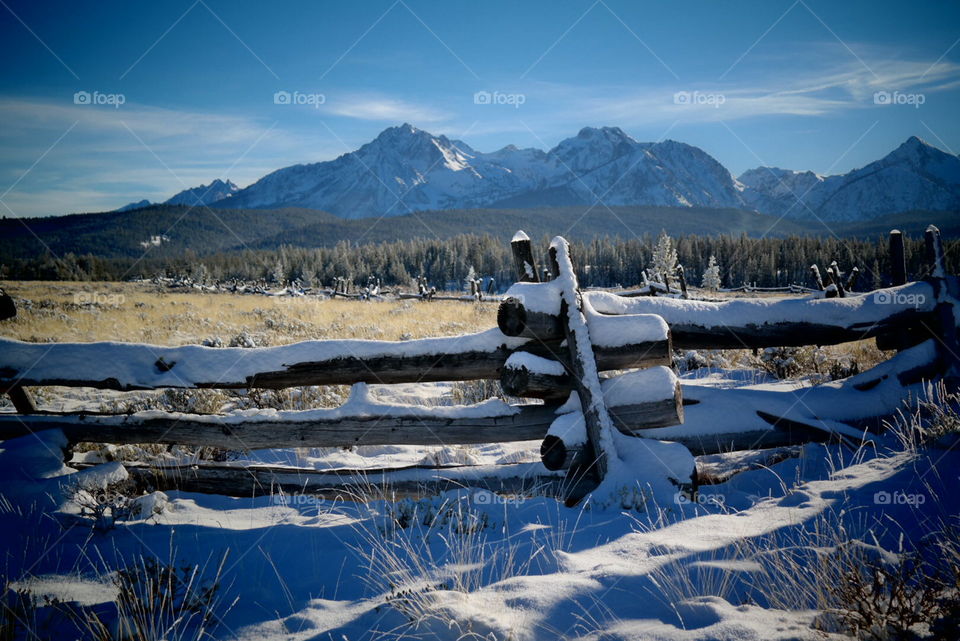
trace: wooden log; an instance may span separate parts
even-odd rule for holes
[[[64,413],[49,412],[24,415],[0,415],[0,441],[48,429],[61,429],[69,443],[88,442],[120,444],[152,443],[193,445],[243,450],[295,447],[347,447],[365,445],[440,445],[527,441],[543,439],[556,417],[557,405],[516,406],[516,413],[505,415],[456,417],[427,412],[412,414],[407,407],[402,411],[385,408],[378,415],[340,416],[333,409],[331,418],[312,417],[308,419],[295,418],[296,413],[288,413],[284,416],[230,418],[171,413],[150,416]],[[610,409],[612,423],[625,434],[650,428],[674,425],[678,422],[676,401],[672,399],[617,406]]]
[[[539,282],[538,270],[534,261],[532,249],[532,244],[528,236],[521,230],[516,232],[511,242],[511,246],[515,267],[518,277],[518,282]]]
[[[855,307],[846,307],[826,301],[805,301],[798,299],[786,299],[775,302],[761,301],[748,316],[738,316],[736,321],[724,318],[718,311],[716,325],[706,326],[683,320],[682,306],[677,307],[675,318],[668,318],[672,348],[677,349],[747,349],[783,346],[830,345],[866,339],[893,331],[898,332],[933,320],[933,300],[912,307],[889,305],[890,313],[887,317],[865,322],[859,316]],[[560,317],[549,314],[526,311],[518,300],[502,303],[498,313],[498,325],[504,334],[533,335],[542,342],[561,339]],[[792,316],[786,311],[808,303],[816,303],[823,312],[823,316],[847,318],[833,323],[778,320],[764,320]],[[642,306],[632,302],[647,301],[643,298],[630,299],[634,309],[660,315],[682,301],[658,298],[658,305]],[[874,298],[885,295],[892,298],[906,294],[891,291],[886,294],[872,294]]]
[[[542,496],[559,499],[567,489],[567,482],[562,475],[545,473],[537,464],[521,463],[496,466],[409,466],[397,468],[324,471],[311,469],[296,469],[265,466],[238,467],[210,464],[175,466],[153,466],[141,464],[125,464],[125,470],[141,490],[176,491],[243,497],[274,496],[277,505],[314,506],[325,502],[388,500],[433,496],[449,491],[470,488],[483,489],[506,497],[498,500],[514,500],[519,497]],[[90,464],[72,464],[79,469],[89,468]]]
[[[891,230],[889,237],[889,248],[891,264],[891,279],[893,287],[903,285],[907,282],[904,243],[902,232],[899,230]]]
[[[77,374],[66,364],[80,362],[98,363],[99,344],[25,345],[24,363],[34,363],[41,357],[52,366],[48,371],[24,366],[23,373],[3,361],[4,340],[0,338],[0,394],[16,386],[53,386],[86,387],[124,391],[166,388],[273,389],[303,386],[352,384],[358,382],[382,384],[498,379],[504,363],[514,351],[523,350],[549,359],[565,354],[557,341],[517,340],[504,337],[495,329],[484,333],[448,339],[427,339],[437,346],[423,354],[408,354],[403,352],[404,343],[384,344],[384,353],[367,356],[363,354],[367,341],[357,341],[352,349],[357,354],[324,359],[295,361],[296,357],[311,350],[294,344],[280,348],[226,348],[188,353],[186,357],[219,375],[219,380],[190,380],[182,376],[164,377],[157,370],[152,378],[147,376],[131,377],[127,368],[111,369],[105,364]],[[594,349],[600,371],[645,367],[670,363],[671,346],[668,340],[609,348],[601,347]],[[259,371],[251,375],[223,365],[215,357],[228,353],[234,356],[229,360],[238,364],[246,357],[268,349],[280,349],[290,357],[282,369]],[[153,362],[157,360],[158,347],[129,345],[123,360]],[[172,347],[169,362],[183,360],[183,354]],[[465,348],[465,345],[479,343],[482,337],[483,348]],[[491,341],[483,336],[491,333]]]
[[[15,410],[20,414],[32,414],[38,411],[32,396],[24,387],[17,385],[8,389],[7,393],[14,406]]]
[[[585,451],[584,447],[585,443],[567,443],[559,437],[548,433],[542,442],[540,450],[541,461],[546,469],[552,471],[567,470],[578,465],[582,465],[581,459]]]
[[[503,367],[501,373],[500,382],[502,391],[509,396],[555,400],[566,398],[573,387],[573,383],[568,373],[557,375],[531,371],[525,367]]]

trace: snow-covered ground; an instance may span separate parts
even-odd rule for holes
[[[71,497],[76,486],[92,495],[126,476],[120,463],[108,463],[76,473],[61,461],[62,438],[56,430],[0,443],[0,571],[13,587],[108,613],[118,594],[110,573],[148,556],[200,569],[200,581],[210,580],[223,561],[213,638],[350,640],[405,637],[447,639],[824,639],[836,634],[824,612],[814,609],[817,589],[826,592],[816,561],[845,540],[864,540],[876,553],[907,549],[927,534],[958,521],[960,457],[950,437],[917,451],[905,450],[889,435],[867,450],[814,444],[780,452],[778,456],[744,453],[703,457],[697,462],[702,477],[725,482],[701,486],[696,494],[657,495],[638,505],[589,502],[571,510],[545,497],[498,496],[469,488],[435,497],[387,502],[383,488],[371,488],[370,502],[356,503],[292,494],[244,498],[177,492],[140,497],[142,512],[106,531],[96,531]],[[399,466],[428,463],[488,465],[538,461],[539,441],[513,444],[435,448],[394,446],[341,449],[289,449],[251,452],[245,461],[321,469]],[[796,383],[773,383],[757,372],[702,370],[688,375],[684,386],[706,397],[718,389],[757,393],[798,388]],[[371,387],[379,401],[448,404],[449,384]],[[715,420],[736,423],[735,406]],[[52,638],[65,633],[54,617]],[[50,606],[33,615],[43,625]],[[799,555],[806,563],[774,562]],[[637,490],[643,489],[643,470],[637,470]]]

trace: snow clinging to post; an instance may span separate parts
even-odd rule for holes
[[[613,438],[614,427],[605,406],[602,402],[603,394],[599,381],[597,368],[585,315],[580,309],[573,266],[569,256],[569,244],[563,237],[557,236],[551,242],[550,248],[554,248],[559,269],[554,281],[559,288],[561,297],[566,303],[569,327],[572,331],[576,342],[584,372],[582,384],[590,390],[593,401],[592,409],[596,411],[600,422],[599,446],[607,461],[608,471],[613,471],[619,460]],[[589,303],[581,297],[585,310]]]

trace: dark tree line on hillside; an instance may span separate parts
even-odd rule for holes
[[[199,256],[189,250],[176,258],[104,259],[89,255],[46,256],[0,262],[0,278],[19,280],[126,280],[134,277],[185,276],[208,282],[236,279],[287,282],[297,279],[308,285],[328,285],[337,277],[345,277],[361,284],[370,276],[379,277],[385,285],[409,286],[421,273],[436,287],[463,282],[472,269],[477,276],[492,276],[502,288],[514,280],[509,244],[488,235],[463,235],[444,240],[419,239],[358,246],[345,242],[326,248],[306,248],[286,246],[270,250],[246,250]],[[722,236],[710,237],[690,235],[674,239],[679,263],[684,266],[689,282],[697,286],[711,254],[717,258],[723,287],[736,287],[748,282],[764,288],[796,284],[812,285],[809,266],[815,262],[823,270],[835,259],[845,273],[856,265],[862,271],[858,289],[863,290],[888,284],[890,271],[886,237],[867,240],[803,237],[761,239],[744,236]],[[649,270],[656,238],[648,235],[630,240],[599,238],[586,242],[574,242],[572,247],[584,286],[631,286],[640,283],[642,270]],[[922,276],[924,251],[922,238],[905,238],[909,274]],[[948,240],[945,246],[949,271],[960,273],[960,255],[955,251],[960,241]],[[535,243],[541,268],[549,239],[545,237]]]

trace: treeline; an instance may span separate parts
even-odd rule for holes
[[[419,274],[439,288],[462,282],[470,274],[493,277],[502,288],[515,280],[509,244],[488,235],[466,234],[443,240],[418,239],[358,246],[344,241],[332,247],[310,248],[283,246],[278,249],[234,251],[200,256],[189,250],[174,258],[104,259],[91,255],[42,256],[30,259],[15,259],[0,266],[0,278],[16,280],[127,280],[135,277],[186,276],[200,281],[261,280],[276,284],[299,280],[306,285],[328,285],[339,276],[361,283],[371,276],[380,278],[384,285],[409,286]],[[679,263],[684,266],[689,283],[698,285],[711,255],[716,257],[723,287],[735,287],[749,282],[763,288],[796,284],[812,285],[809,266],[815,263],[823,270],[835,259],[844,273],[856,266],[862,271],[858,289],[868,289],[889,283],[890,265],[886,237],[851,239],[805,237],[767,238],[722,235],[713,237],[688,235],[673,239]],[[599,287],[636,285],[642,280],[641,271],[650,270],[656,238],[648,234],[631,240],[605,237],[571,244],[582,284]],[[923,238],[905,238],[910,277],[923,276]],[[959,241],[947,240],[945,249],[949,272],[960,273],[960,257],[955,250]],[[549,239],[545,237],[534,243],[542,268]]]

